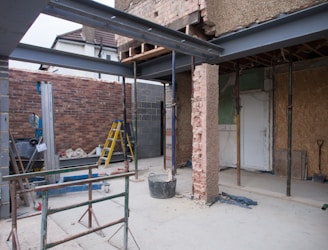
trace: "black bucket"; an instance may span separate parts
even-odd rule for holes
[[[171,181],[167,181],[169,175],[165,174],[153,174],[151,173],[148,177],[148,181],[149,189],[151,197],[161,199],[171,198],[175,196],[176,184],[176,177],[173,176]]]

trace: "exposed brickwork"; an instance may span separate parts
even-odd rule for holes
[[[165,105],[166,113],[166,140],[166,147],[165,156],[166,166],[167,168],[171,168],[172,166],[172,105],[171,107],[172,101],[172,85],[167,85],[166,88],[166,94],[165,92],[166,100],[165,99],[166,107]]]
[[[218,193],[218,184],[219,164],[218,151],[219,153],[218,142],[218,87],[218,66],[203,64],[196,67],[193,77],[193,85],[192,108],[191,121],[193,128],[193,137],[192,141],[193,145],[192,159],[193,165],[193,182],[194,198],[203,200],[206,202],[211,202]]]
[[[166,25],[172,22],[177,19],[187,15],[199,9],[199,0],[186,0],[182,1],[170,0],[159,0],[155,1],[151,0],[145,0],[143,1],[129,1],[129,6],[127,3],[123,4],[119,4],[119,6],[129,13],[143,18],[162,25]],[[127,42],[131,40],[131,39],[124,37],[116,36],[118,42],[118,46]]]
[[[114,119],[122,119],[122,85],[115,82],[111,83],[104,81],[88,78],[69,77],[58,75],[53,75],[46,73],[38,73],[26,71],[14,70],[10,70],[9,75],[9,81],[10,113],[9,117],[11,129],[15,138],[26,138],[34,136],[34,131],[27,121],[30,114],[35,113],[41,117],[41,96],[37,93],[36,86],[36,81],[49,81],[53,83],[54,105],[55,134],[56,154],[70,148],[75,149],[81,147],[84,151],[89,152],[95,148],[99,143],[103,144]],[[127,109],[128,121],[131,121],[131,85],[127,83]]]

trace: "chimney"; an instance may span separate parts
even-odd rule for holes
[[[82,36],[84,40],[88,43],[95,43],[95,29],[96,28],[90,27],[83,25],[82,30]]]

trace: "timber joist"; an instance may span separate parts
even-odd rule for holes
[[[130,47],[127,51],[121,52],[120,53],[120,59],[122,63],[133,63],[134,61],[138,62],[147,60],[151,58],[157,57],[170,52],[170,50],[160,46],[145,43],[141,43],[140,46],[136,47]]]
[[[125,45],[121,46],[121,49],[125,50],[119,53],[121,62],[124,63],[133,63],[134,61],[139,62],[144,61],[161,56],[162,55],[169,53],[171,50],[164,47],[147,43],[139,43],[136,41],[132,41]],[[206,36],[203,34],[196,28],[189,24],[184,27],[179,30],[179,31],[191,36],[201,38],[202,40],[206,40]]]

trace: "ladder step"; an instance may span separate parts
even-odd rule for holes
[[[131,144],[128,133],[126,134],[127,138],[127,143],[122,143],[123,134],[121,134],[125,132],[125,129],[121,129],[124,127],[123,122],[119,120],[115,120],[113,123],[111,128],[106,139],[106,143],[104,144],[108,147],[103,148],[102,155],[105,157],[100,157],[98,163],[99,165],[101,161],[111,162],[111,160],[112,156],[116,156],[123,155],[123,152],[114,152],[116,143],[119,141],[123,151],[125,149],[122,147],[129,147],[131,155],[127,156],[130,158],[134,158]],[[104,156],[105,152],[109,153],[108,154]],[[109,163],[105,166],[106,168],[109,164]]]

